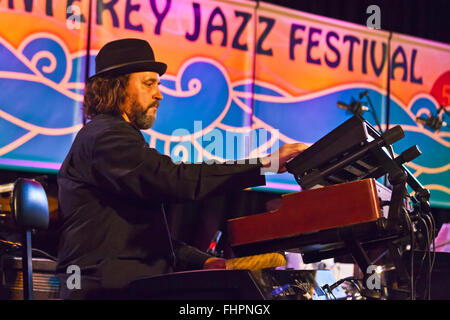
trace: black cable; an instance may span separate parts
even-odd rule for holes
[[[406,219],[408,223],[410,230],[410,292],[410,298],[411,300],[415,300],[414,284],[414,226],[408,214],[405,214]]]
[[[41,249],[32,248],[32,252],[36,252],[40,254],[53,261],[57,262],[57,258],[44,251],[40,250]],[[17,251],[22,250],[21,247],[16,247],[11,250],[7,251],[8,253],[12,253]]]
[[[332,290],[331,289],[330,291],[328,285],[326,285],[326,290],[327,300],[329,300],[328,297],[330,295],[335,299],[333,300],[337,300],[336,296],[333,294]]]
[[[369,104],[371,111],[371,112],[378,127],[381,135],[383,132],[380,121],[379,120],[377,116],[376,112],[369,95],[368,91],[366,91],[362,93],[366,98],[369,103]]]
[[[42,250],[36,248],[32,248],[32,251],[35,252],[39,253],[50,259],[50,260],[57,261],[57,258]]]
[[[336,282],[330,286],[330,285],[327,284],[321,287],[324,291],[328,290],[333,296],[336,300],[336,298],[332,292],[334,289],[340,285],[345,282],[350,282],[357,290],[360,295],[361,293],[361,289],[357,281],[361,280],[354,277],[347,277],[342,279],[341,279]]]
[[[416,285],[418,281],[419,280],[425,258],[428,256],[429,267],[430,269],[431,263],[429,250],[430,244],[430,230],[428,227],[428,222],[422,216],[418,219],[423,223],[425,229],[426,235],[426,250],[425,248],[424,253],[422,256],[418,273],[419,275],[416,279]],[[425,298],[428,291],[428,297],[429,295],[430,287],[427,281],[427,285],[425,287],[423,297]],[[427,278],[428,280],[428,275]]]
[[[427,218],[430,224],[430,246],[433,245],[433,253],[432,266],[434,266],[435,257],[436,253],[435,249],[435,239],[436,235],[435,222],[434,217],[430,214],[424,214],[424,217]]]
[[[431,213],[429,213],[425,215],[429,220],[431,225],[431,229],[430,236],[431,234],[431,239],[430,239],[433,245],[433,250],[432,248],[433,253],[433,257],[431,260],[431,252],[430,253],[429,258],[431,261],[429,267],[428,280],[429,290],[428,294],[428,298],[431,299],[431,285],[432,271],[434,267],[435,259],[436,255],[435,240],[436,233],[435,224],[434,218]],[[431,247],[429,250],[431,251]]]
[[[90,59],[91,39],[92,19],[92,0],[89,0],[88,3],[89,7],[88,12],[88,21],[87,36],[86,51],[86,55],[85,76],[84,83],[86,87],[89,78],[90,64]],[[87,124],[86,123],[87,119],[85,117],[84,112],[83,110],[83,115],[82,122],[83,126]]]
[[[161,203],[161,211],[165,225],[167,233],[169,240],[170,247],[171,251],[172,259],[173,260],[172,263],[173,268],[175,269],[177,265],[177,259],[174,248],[172,240],[172,238],[168,223],[166,214],[164,206],[164,203]]]
[[[349,280],[357,289],[360,294],[362,291],[362,289],[358,282],[359,281],[361,280],[359,279],[353,278]]]
[[[389,130],[390,122],[390,109],[391,89],[391,59],[388,58],[387,65],[388,72],[387,73],[387,81],[386,102],[386,126],[385,130],[387,131]],[[390,31],[387,43],[387,57],[391,57],[391,45],[393,33],[394,32]]]
[[[433,224],[431,220],[429,220],[430,224],[430,233],[428,239],[427,245],[428,265],[428,270],[426,283],[427,293],[427,297],[429,301],[431,298],[431,274],[432,270],[431,251],[431,244],[433,236]]]
[[[428,227],[428,223],[422,216],[419,218],[422,223],[423,223],[425,229],[426,235],[426,239],[427,247],[430,243],[430,233],[429,235],[430,229]],[[422,262],[424,261],[426,256],[427,256],[427,251],[425,248],[422,258],[421,257]]]
[[[436,254],[435,240],[436,234],[436,224],[433,215],[430,213],[428,213],[427,216],[431,221],[432,225],[432,230],[431,234],[432,236],[433,250],[433,254],[432,267],[434,267],[434,265]]]
[[[329,296],[331,292],[330,287],[328,284],[326,284],[320,288],[325,292],[326,296],[326,299],[329,300]]]
[[[427,243],[428,247],[427,246],[428,265],[428,269],[426,285],[427,299],[430,300],[431,300],[431,281],[432,267],[431,256],[430,247],[430,243]]]

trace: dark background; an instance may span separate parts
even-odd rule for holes
[[[266,0],[263,2],[270,3],[289,8],[328,17],[355,23],[365,26],[367,19],[370,15],[366,13],[367,7],[371,5],[379,5],[381,13],[381,29],[446,43],[450,43],[450,0]]]
[[[298,10],[364,25],[369,16],[366,12],[367,7],[374,4],[379,6],[381,10],[381,29],[442,42],[450,44],[450,0],[303,0],[267,0],[266,2]],[[225,257],[232,257],[232,252],[227,245],[226,223],[227,219],[264,212],[277,208],[280,202],[281,194],[250,191],[235,191],[237,192],[192,203],[173,205],[168,205],[166,209],[169,222],[173,235],[177,238],[206,251],[211,239],[218,229],[224,232],[218,247],[224,249]],[[58,229],[59,225],[57,219],[52,219],[49,231],[34,234],[34,246],[44,250],[51,254],[56,256],[58,239]],[[0,184],[9,183],[20,177],[41,177],[42,173],[13,171],[0,171]],[[432,210],[439,227],[443,223],[449,221],[450,210],[435,208]],[[57,197],[56,175],[47,174],[47,180],[46,191],[50,197]],[[0,237],[4,232],[0,230]]]

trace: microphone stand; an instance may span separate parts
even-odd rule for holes
[[[383,132],[381,126],[381,124],[378,118],[371,100],[367,90],[361,93],[360,94],[360,99],[361,99],[365,96],[367,99],[368,100],[371,111],[372,114],[379,129],[381,135]],[[393,149],[392,150],[392,145],[389,145],[385,147],[389,152],[392,158],[394,158]],[[385,177],[385,184],[384,182],[385,186],[387,182]]]
[[[377,116],[373,105],[369,95],[368,92],[369,91],[365,91],[360,94],[360,99],[361,99],[365,96],[367,99],[369,103],[370,109],[371,107],[371,112],[379,129],[380,133],[382,133],[383,132],[381,126],[381,124]]]

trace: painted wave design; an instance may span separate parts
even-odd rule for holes
[[[184,66],[179,73],[179,77],[163,80],[162,83],[166,88],[163,102],[158,110],[158,118],[163,119],[160,121],[157,120],[152,128],[155,131],[165,135],[177,135],[176,131],[188,130],[192,132],[192,124],[196,121],[202,121],[202,126],[207,127],[225,115],[224,110],[228,109],[229,105],[229,89],[227,85],[227,80],[224,73],[214,65],[205,60],[191,60],[189,64]],[[172,87],[176,89],[168,89]]]
[[[55,163],[61,162],[67,152],[73,137],[81,127],[80,104],[83,98],[82,94],[72,90],[83,88],[82,78],[73,75],[73,57],[69,53],[63,42],[58,38],[50,34],[37,33],[30,36],[24,40],[18,48],[14,48],[4,39],[0,38],[0,84],[2,91],[0,98],[1,135],[0,142],[0,157],[7,159],[27,159],[34,161],[50,162],[50,168],[55,168]]]
[[[231,82],[224,67],[215,60],[197,57],[187,60],[175,75],[163,75],[161,90],[164,96],[155,125],[150,129],[143,132],[150,145],[178,160],[200,161],[210,159],[225,160],[262,155],[285,143],[300,142],[312,144],[351,116],[348,112],[337,107],[336,101],[349,103],[363,91],[367,89],[384,130],[386,117],[381,113],[385,103],[385,92],[380,88],[363,83],[352,83],[294,97],[273,84],[249,79]],[[83,97],[86,55],[84,51],[70,54],[62,41],[53,35],[40,33],[29,36],[17,49],[0,37],[0,84],[3,90],[0,99],[0,157],[4,159],[35,159],[56,165],[62,162],[75,135],[81,127],[81,104]],[[436,134],[416,123],[414,117],[436,111],[437,104],[430,95],[422,94],[414,98],[409,105],[403,105],[397,97],[392,97],[390,123],[402,125],[407,137],[395,145],[395,150],[401,151],[417,143],[423,152],[422,156],[409,165],[414,174],[448,198],[450,134],[447,128]],[[238,139],[265,133],[266,139],[258,139],[245,148],[238,147],[231,153],[224,149],[220,151],[211,148],[211,134],[233,134]],[[375,121],[370,113],[365,113],[365,118],[375,126]],[[89,58],[92,74],[94,67],[94,51]],[[285,183],[296,184],[292,179],[282,177]],[[281,176],[275,176],[268,179],[278,182]]]
[[[340,101],[350,104],[351,98],[358,97],[362,90],[358,88],[336,88],[337,91],[326,93],[322,95],[318,94],[306,99],[299,99],[295,101],[291,98],[286,98],[286,102],[273,102],[269,99],[255,102],[255,116],[275,128],[280,127],[281,133],[296,140],[311,143],[316,141],[350,117],[351,115],[348,111],[338,108],[335,102]],[[449,136],[447,131],[443,131],[439,134],[435,134],[415,122],[416,115],[407,111],[394,100],[391,100],[391,112],[390,127],[397,124],[401,125],[405,132],[406,137],[395,144],[395,149],[402,151],[415,144],[419,144],[424,154],[414,161],[421,165],[443,166],[447,164],[450,150]],[[384,99],[384,94],[375,90],[368,90],[378,118],[384,131],[386,125],[381,112]],[[374,127],[378,128],[372,113],[366,112],[364,116]],[[423,104],[423,98],[415,101],[411,109],[417,109],[417,105]]]
[[[280,129],[280,135],[286,140],[290,139],[307,143],[313,143],[351,116],[348,111],[338,108],[337,101],[341,101],[348,104],[362,92],[367,90],[374,106],[375,111],[380,122],[382,131],[386,129],[386,120],[382,110],[386,99],[384,90],[365,84],[352,83],[297,97],[293,97],[287,94],[283,96],[261,95],[256,99],[254,113],[258,121],[262,121],[271,127]],[[423,154],[407,165],[414,175],[427,187],[432,191],[432,199],[436,199],[435,203],[443,204],[447,202],[450,191],[450,166],[449,162],[450,156],[450,133],[447,127],[440,132],[434,132],[415,122],[416,116],[434,114],[439,107],[431,95],[419,94],[411,100],[409,105],[403,105],[396,96],[391,97],[390,127],[400,124],[405,132],[405,138],[394,144],[394,151],[399,153],[414,145],[418,145]],[[363,115],[371,124],[377,128],[375,119],[371,113],[367,112]]]

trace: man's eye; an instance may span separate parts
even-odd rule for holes
[[[159,86],[160,84],[161,83],[153,82],[146,82],[143,84],[149,87],[151,87],[155,85],[155,84]]]

